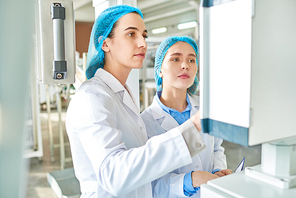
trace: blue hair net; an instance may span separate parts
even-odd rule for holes
[[[112,30],[113,28],[114,23],[120,18],[125,15],[132,12],[138,13],[143,19],[143,15],[139,8],[134,7],[126,5],[115,5],[117,6],[112,6],[103,11],[97,18],[93,26],[90,39],[88,53],[87,57],[86,74],[87,79],[89,79],[93,77],[98,68],[103,68],[104,64],[104,52],[102,49],[103,42],[108,36]]]
[[[163,90],[162,89],[162,79],[159,75],[161,70],[162,63],[167,52],[170,47],[177,42],[182,41],[182,42],[186,42],[192,46],[195,51],[196,55],[196,62],[198,67],[198,48],[197,44],[191,37],[185,36],[180,37],[174,36],[173,37],[169,37],[164,40],[159,46],[156,52],[155,58],[154,71],[154,75],[157,91]],[[197,76],[195,76],[194,83],[188,88],[187,92],[188,92],[193,95],[196,93],[198,84],[199,84],[199,80],[198,80]]]

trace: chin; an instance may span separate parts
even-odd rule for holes
[[[179,84],[178,89],[182,90],[186,90],[193,84],[189,85],[180,85]]]
[[[142,68],[143,64],[143,62],[136,64],[131,67],[134,69],[138,69]]]

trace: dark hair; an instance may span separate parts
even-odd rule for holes
[[[114,34],[114,30],[118,24],[118,19],[113,25],[112,29],[111,30],[111,31],[107,37],[107,38],[111,38],[109,39],[113,38]],[[130,13],[135,13],[139,15],[139,16],[141,15],[137,12],[135,11]]]
[[[114,34],[114,30],[116,27],[118,23],[118,21],[116,21],[113,25],[112,29],[108,36],[107,37],[111,39],[112,37],[113,39]]]

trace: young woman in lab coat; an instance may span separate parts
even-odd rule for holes
[[[196,43],[191,37],[169,37],[161,43],[156,52],[154,69],[157,92],[152,103],[141,115],[146,125],[146,130],[150,139],[160,134],[167,132],[183,123],[200,110],[199,109],[198,97],[194,96],[197,88],[198,80],[196,76],[198,59],[198,48]],[[226,158],[224,154],[224,148],[221,147],[222,139],[214,137],[205,133],[200,133],[203,139],[207,148],[192,159],[192,163],[177,169],[162,177],[152,183],[153,189],[153,198],[173,198],[190,196],[193,197],[199,197],[199,186],[210,178],[215,178],[219,176],[223,176],[231,173],[231,170],[226,169]]]
[[[194,156],[206,148],[199,132],[201,130],[199,114],[195,114],[192,119],[177,127],[170,130],[166,133],[153,137],[148,141],[145,124],[141,117],[133,96],[126,82],[131,69],[137,69],[142,67],[147,47],[145,40],[147,33],[141,11],[137,8],[125,5],[121,5],[108,8],[99,15],[94,24],[91,35],[87,63],[86,75],[89,80],[83,83],[76,92],[68,107],[66,121],[66,127],[69,138],[75,174],[80,183],[81,197],[104,198],[120,197],[125,198],[152,198],[151,182],[156,179],[176,169],[191,163]]]

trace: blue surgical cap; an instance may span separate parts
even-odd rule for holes
[[[165,56],[169,48],[174,44],[179,41],[186,42],[192,46],[195,51],[196,55],[196,62],[198,67],[198,48],[197,44],[191,37],[185,36],[180,37],[174,36],[173,36],[165,39],[159,46],[156,52],[155,58],[154,71],[154,75],[157,91],[163,90],[162,89],[162,79],[159,75],[161,70],[161,67]],[[195,76],[194,83],[188,88],[187,92],[193,95],[196,93],[198,84],[199,84],[199,80],[198,80],[197,76]]]
[[[137,12],[143,19],[143,15],[139,8],[134,7],[126,5],[115,5],[117,6],[112,6],[103,11],[97,18],[93,26],[90,39],[88,53],[87,57],[86,74],[87,79],[89,79],[93,77],[98,68],[103,68],[104,66],[104,52],[102,49],[103,42],[108,36],[112,30],[113,28],[114,23],[120,19],[118,18],[120,18],[125,15],[132,12]]]

